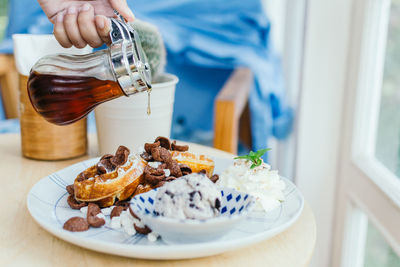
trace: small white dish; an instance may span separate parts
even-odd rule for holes
[[[140,217],[144,224],[160,235],[164,242],[168,244],[182,244],[206,242],[218,239],[222,237],[233,229],[248,216],[254,205],[254,199],[251,195],[228,188],[221,188],[221,201],[220,214],[214,218],[203,220],[181,219],[176,219],[155,215],[154,206],[157,192],[157,188],[146,193],[137,196],[132,199],[130,207],[137,216]]]

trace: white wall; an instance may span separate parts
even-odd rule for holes
[[[271,22],[272,27],[271,28],[272,38],[272,42],[276,50],[281,54],[284,49],[285,36],[285,32],[286,4],[287,0],[263,0],[264,8]]]
[[[285,79],[286,93],[286,97],[287,103],[295,110],[295,121],[297,121],[301,74],[303,51],[305,0],[264,0],[264,6],[267,14],[271,21],[271,36],[274,49],[282,56],[282,65]],[[297,123],[295,123],[293,133],[288,139],[279,141],[273,138],[268,142],[272,150],[270,160],[272,167],[279,170],[280,174],[294,181],[297,133]]]
[[[316,267],[331,266],[331,248],[335,200],[336,182],[338,175],[338,166],[340,139],[342,124],[342,110],[347,60],[347,47],[349,32],[350,6],[346,0],[329,1],[313,0],[308,0],[303,76],[300,112],[299,116],[296,182],[312,209],[316,218],[317,226],[317,242],[311,266]]]
[[[264,0],[267,12],[272,22],[272,38],[277,50],[282,52],[289,101],[296,110],[296,122],[295,133],[288,141],[275,144],[275,152],[272,164],[278,166],[279,172],[287,175],[291,173],[297,185],[304,194],[314,213],[317,224],[317,242],[314,255],[310,266],[315,267],[331,266],[331,248],[334,212],[336,183],[341,127],[341,112],[345,74],[347,40],[348,30],[346,26],[348,16],[341,12],[349,10],[345,0],[333,1],[309,0]]]
[[[287,0],[262,0],[263,2],[264,9],[271,23],[271,35],[270,37],[275,51],[281,55],[284,61],[285,55],[285,36],[286,4]],[[269,163],[273,169],[278,169],[282,175],[292,179],[291,175],[293,164],[286,164],[286,161],[281,160],[279,151],[281,145],[276,138],[271,137],[268,141],[268,146],[272,149],[269,153]],[[282,170],[283,168],[288,169],[288,171]]]

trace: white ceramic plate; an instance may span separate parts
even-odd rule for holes
[[[66,185],[72,184],[76,176],[83,170],[97,162],[98,157],[75,164],[41,179],[30,191],[27,198],[27,207],[35,221],[48,231],[58,237],[73,244],[93,250],[106,253],[136,258],[153,259],[182,259],[208,256],[213,255],[247,246],[267,239],[285,230],[297,220],[302,211],[304,204],[304,198],[298,189],[287,178],[282,178],[286,184],[285,194],[286,200],[277,208],[271,212],[267,213],[265,217],[251,216],[245,220],[231,231],[220,239],[210,242],[179,245],[168,245],[159,239],[155,242],[149,242],[145,236],[137,234],[131,237],[126,235],[122,230],[117,230],[104,226],[100,228],[91,228],[85,232],[69,232],[62,228],[65,221],[74,216],[83,216],[79,210],[73,210],[68,206],[67,199],[68,195],[65,189]],[[231,164],[232,160],[214,158],[216,167],[214,173],[220,173]]]

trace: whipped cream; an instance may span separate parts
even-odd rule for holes
[[[171,173],[169,169],[163,169],[165,176],[168,177],[172,174]]]
[[[85,206],[81,208],[80,207],[80,211],[86,218],[87,214],[88,208],[89,207]]]
[[[110,224],[109,226],[113,229],[120,229],[121,227],[121,220],[120,216],[116,216],[112,218],[111,219]]]
[[[120,216],[115,216],[111,219],[108,226],[114,229],[122,229],[127,236],[132,236],[136,234],[137,234],[134,225],[141,228],[145,227],[145,225],[139,220],[132,216],[128,209],[126,210],[121,212]],[[159,235],[157,233],[151,232],[147,234],[147,238],[150,242],[154,242],[158,239]]]
[[[153,161],[155,162],[148,162],[148,165],[153,168],[157,169],[162,163],[157,161]]]
[[[101,213],[99,213],[95,216],[101,219],[105,219],[104,220],[106,219],[104,214],[100,212]]]
[[[221,174],[217,183],[219,186],[233,188],[238,191],[244,192],[254,196],[256,200],[255,211],[263,211],[267,212],[272,210],[280,205],[280,202],[284,201],[284,196],[283,191],[286,185],[280,178],[277,170],[271,170],[271,166],[263,162],[261,165],[251,169],[252,162],[245,159],[236,159],[233,165],[232,165]]]
[[[145,152],[144,145],[140,145],[138,146],[137,146],[135,150],[136,150],[136,154],[140,155],[141,154]]]
[[[111,212],[114,207],[115,206],[110,206],[112,207],[102,208],[101,211],[105,216],[110,216]]]

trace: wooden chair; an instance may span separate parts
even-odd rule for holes
[[[246,68],[237,68],[230,76],[217,96],[215,102],[214,127],[214,147],[228,152],[236,154],[239,138],[249,147],[251,147],[251,141],[250,120],[248,104],[248,96],[253,84],[253,76],[250,70]]]
[[[18,104],[19,100],[18,79],[18,73],[15,66],[14,58],[12,54],[0,54],[0,84],[2,101],[5,113],[7,119],[14,118],[18,118]]]
[[[232,153],[237,153],[238,142],[239,138],[248,146],[251,147],[251,139],[250,122],[248,106],[248,96],[253,83],[253,76],[250,70],[246,68],[237,68],[230,76],[217,96],[215,100],[214,129],[214,147]],[[13,55],[4,54],[0,54],[0,80],[1,92],[6,118],[18,118],[18,74],[15,65]]]

